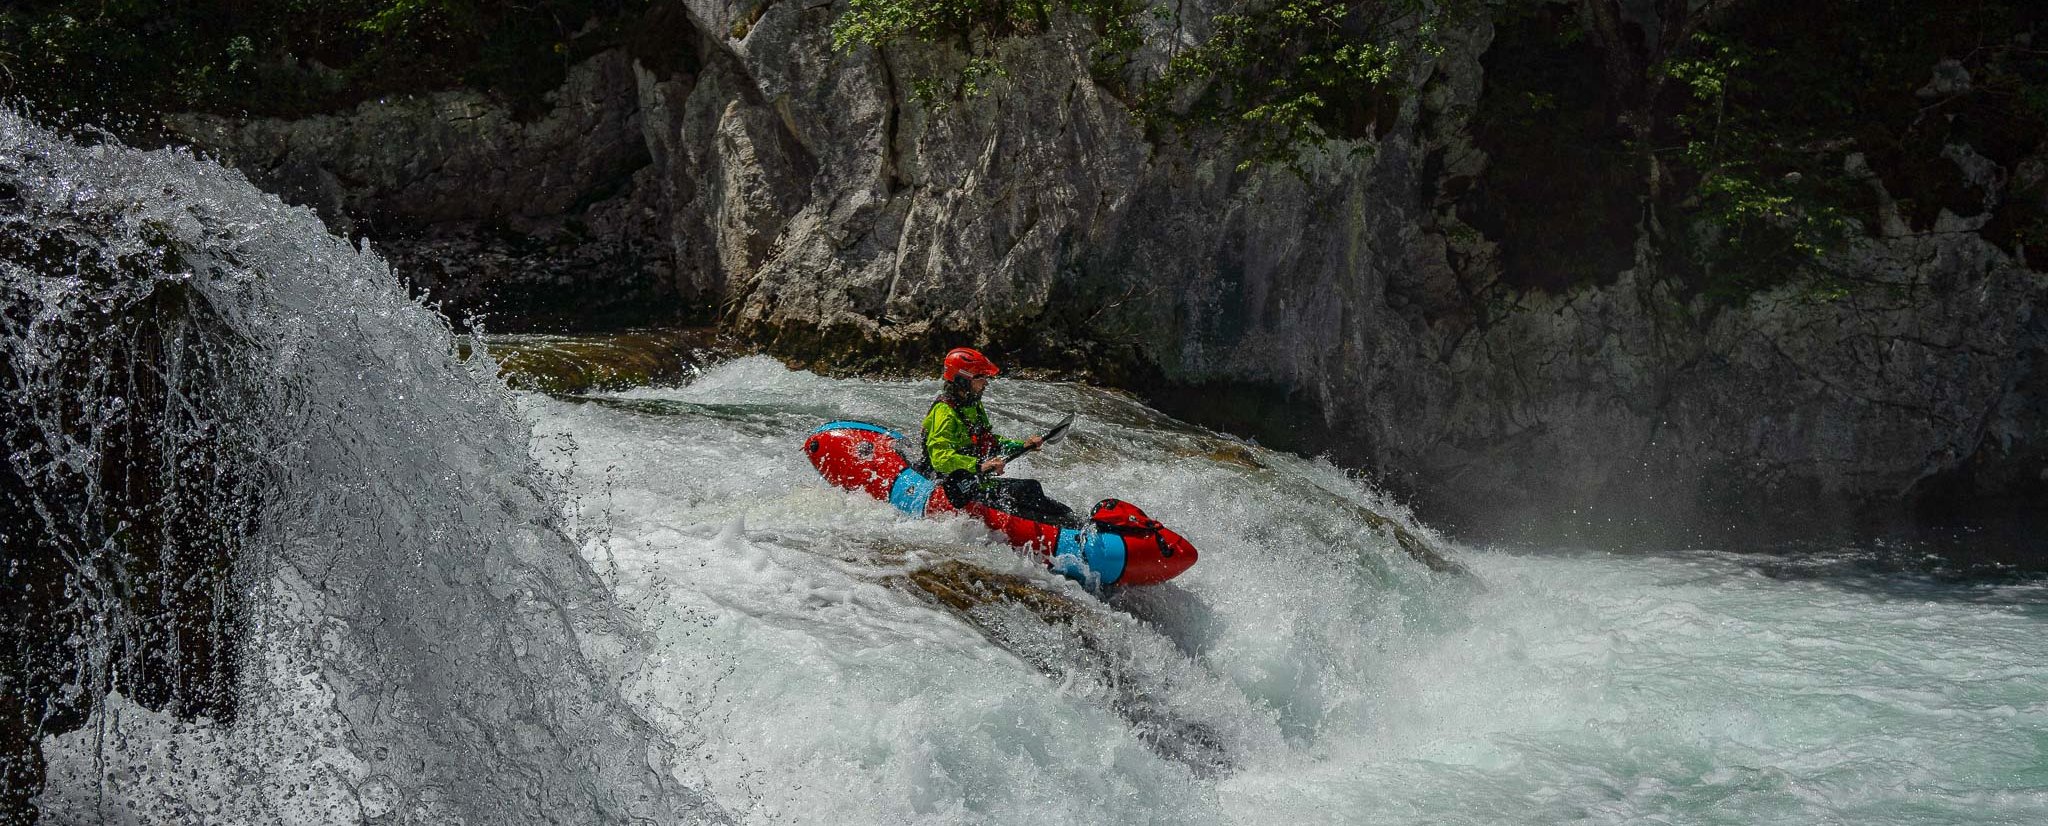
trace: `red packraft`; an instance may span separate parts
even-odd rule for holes
[[[1120,533],[1142,531],[1156,531],[1162,528],[1161,523],[1151,518],[1135,505],[1116,499],[1104,499],[1091,510],[1090,518],[1098,527]]]

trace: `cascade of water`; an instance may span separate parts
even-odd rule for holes
[[[2047,820],[2048,590],[2038,581],[1954,584],[1838,575],[1728,554],[1457,553],[1456,566],[1430,562],[1441,540],[1344,470],[1192,428],[1115,394],[1031,381],[1004,386],[998,425],[1041,427],[1076,409],[1086,426],[1018,467],[1070,503],[1128,496],[1202,546],[1202,563],[1170,584],[1101,598],[1019,556],[964,519],[917,520],[822,483],[795,448],[804,432],[832,418],[914,423],[933,385],[820,378],[757,356],[703,369],[687,386],[512,398],[485,364],[456,357],[447,325],[405,295],[382,262],[216,166],[179,153],[79,145],[0,111],[0,679],[0,824],[46,814],[52,822],[369,823],[730,822],[707,795],[747,820],[844,823],[1726,822],[2015,823]]]
[[[0,110],[0,343],[9,365],[0,379],[7,588],[26,595],[0,613],[6,661],[0,763],[11,799],[0,800],[0,819],[33,819],[28,800],[58,818],[254,822],[677,822],[726,819],[675,779],[666,747],[619,701],[615,668],[630,668],[637,642],[561,527],[555,493],[527,454],[527,429],[489,363],[458,358],[447,323],[405,293],[380,257],[329,234],[314,216],[256,191],[239,174],[179,151],[138,152],[108,141],[85,146]]]
[[[755,356],[702,367],[687,385],[521,399],[535,420],[542,460],[561,468],[584,518],[609,528],[584,548],[655,640],[629,696],[655,723],[700,746],[706,787],[748,821],[853,824],[1284,823],[2047,823],[2048,587],[2035,578],[1949,582],[1865,570],[1873,549],[1848,549],[1817,560],[1650,548],[1635,554],[1453,549],[1361,479],[1329,463],[1270,451],[1175,421],[1121,395],[1073,385],[1007,380],[993,396],[997,429],[1028,433],[1079,410],[1074,433],[1012,468],[1070,504],[1126,497],[1199,544],[1202,561],[1172,582],[1099,598],[1008,547],[971,519],[910,519],[883,502],[824,484],[797,446],[816,425],[841,418],[912,428],[936,383],[825,378]],[[1435,545],[1470,576],[1434,569],[1411,543]]]

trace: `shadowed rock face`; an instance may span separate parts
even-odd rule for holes
[[[319,212],[338,232],[371,236],[389,259],[458,317],[474,312],[496,312],[533,323],[617,324],[676,318],[676,262],[659,225],[661,191],[640,183],[651,157],[644,141],[633,69],[616,51],[579,66],[554,96],[559,105],[535,122],[519,122],[509,108],[472,93],[450,92],[365,104],[350,112],[295,121],[259,120],[239,125],[211,115],[173,118],[174,127],[220,152],[258,183]]]
[[[197,291],[160,275],[183,269],[169,244],[116,257],[85,221],[58,228],[32,225],[18,215],[0,218],[0,340],[10,366],[0,378],[0,544],[5,546],[0,610],[0,738],[0,822],[35,822],[29,802],[43,785],[42,737],[78,729],[109,691],[184,720],[235,718],[241,608],[235,557],[257,516],[258,488],[233,470],[248,466],[242,414],[245,350]],[[49,296],[67,291],[84,300],[51,303]]]
[[[460,323],[477,313],[496,331],[614,329],[629,325],[707,321],[714,315],[729,280],[745,277],[764,260],[781,227],[805,196],[815,164],[731,56],[706,43],[675,8],[658,5],[644,21],[646,61],[619,49],[574,66],[540,118],[522,121],[510,106],[475,92],[440,92],[365,103],[343,113],[293,120],[180,115],[169,118],[170,128],[246,172],[255,183],[318,212],[339,232],[370,237],[392,264]]]
[[[1009,73],[940,112],[911,101],[910,80],[959,66],[959,52],[911,45],[840,54],[829,47],[834,4],[691,1],[662,19],[690,57],[663,65],[615,52],[578,67],[542,121],[518,124],[474,96],[366,105],[345,115],[288,122],[189,121],[189,133],[257,174],[321,183],[338,216],[385,216],[367,228],[419,282],[449,297],[525,291],[537,306],[587,322],[615,318],[591,302],[708,320],[793,361],[828,371],[919,370],[952,345],[984,345],[1008,360],[1140,389],[1175,412],[1375,472],[1438,518],[1480,533],[1721,530],[1776,521],[1801,531],[1866,521],[1871,512],[1941,511],[1966,501],[2010,509],[2048,494],[2040,366],[2048,356],[2037,314],[2048,280],[1968,226],[1896,217],[1828,265],[1869,288],[1832,302],[1784,290],[1724,309],[1699,302],[1660,263],[1660,228],[1620,184],[1581,221],[1551,212],[1546,192],[1626,179],[1626,167],[1579,168],[1553,151],[1576,142],[1517,144],[1518,126],[1488,117],[1488,70],[1511,71],[1528,44],[1501,43],[1485,18],[1448,34],[1445,53],[1414,68],[1407,93],[1366,140],[1336,142],[1304,162],[1306,173],[1238,168],[1235,149],[1206,134],[1155,143],[1089,71],[1090,34],[1065,20],[1041,36],[1002,40],[990,55]],[[1949,162],[1993,203],[2039,201],[2039,157],[2003,173],[1957,149]],[[1141,73],[1164,59],[1171,26],[1152,31],[1130,70]],[[1561,292],[1548,270],[1568,265],[1605,273]],[[483,240],[486,225],[516,230],[493,238],[554,238],[534,249]],[[1204,1],[1182,11],[1193,22],[1230,5]],[[1581,224],[1582,242],[1548,237]],[[1557,58],[1601,61],[1592,47]],[[587,234],[550,234],[581,220]]]

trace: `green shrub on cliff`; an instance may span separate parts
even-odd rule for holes
[[[1126,76],[1141,38],[1135,19],[1147,6],[1139,0],[856,0],[834,26],[834,45],[842,50],[907,41],[960,44],[970,56],[956,77],[913,79],[918,100],[944,107],[946,95],[959,100],[981,92],[984,78],[1001,73],[985,52],[999,38],[1044,32],[1056,11],[1086,19],[1098,37],[1092,57],[1096,81],[1122,94],[1140,120],[1155,130],[1189,131],[1216,126],[1244,147],[1242,169],[1263,163],[1295,166],[1304,151],[1336,138],[1366,138],[1388,115],[1414,58],[1437,51],[1434,39],[1444,18],[1461,5],[1409,0],[1259,0],[1208,21],[1209,37],[1171,55],[1164,68],[1141,78]],[[1162,8],[1154,11],[1178,21],[1178,7],[1169,13]]]
[[[1138,110],[1152,122],[1184,128],[1204,123],[1218,123],[1243,139],[1250,153],[1239,169],[1262,163],[1293,164],[1302,149],[1335,137],[1360,138],[1370,134],[1383,115],[1381,104],[1392,101],[1415,50],[1433,50],[1434,20],[1415,24],[1419,42],[1410,45],[1397,36],[1400,21],[1422,13],[1420,2],[1338,2],[1334,0],[1281,0],[1273,5],[1215,17],[1210,38],[1174,56],[1164,73],[1146,86]],[[1209,86],[1184,112],[1172,104],[1185,89]]]
[[[1638,266],[1645,251],[1694,293],[1732,304],[1760,290],[1790,285],[1825,299],[1860,287],[1852,274],[1831,271],[1858,234],[1949,232],[1962,218],[1984,238],[2015,252],[2048,244],[2048,183],[2027,172],[2048,149],[2048,4],[2033,0],[1985,0],[1962,5],[1908,0],[1817,0],[1792,4],[1747,0],[1660,4],[1656,27],[1639,26],[1643,6],[1619,0],[1568,3],[1510,0],[1492,11],[1494,39],[1481,58],[1485,82],[1471,131],[1488,164],[1461,197],[1459,216],[1500,246],[1504,285],[1559,292],[1597,283]]]
[[[1738,2],[1655,70],[1675,90],[1661,146],[1675,146],[1671,167],[1690,214],[1713,229],[1692,252],[1706,292],[1732,298],[1801,278],[1816,295],[1838,295],[1853,287],[1825,270],[1825,253],[1840,249],[1861,226],[1874,232],[1895,209],[1909,232],[1931,232],[1941,211],[1964,217],[1989,214],[1985,237],[2004,246],[2026,243],[2030,227],[2041,220],[2038,198],[1997,198],[1970,180],[1965,158],[1978,158],[2007,171],[2048,145],[2048,54],[2035,43],[2048,35],[2048,5],[2028,0],[1988,0],[1962,8],[1896,0],[1819,0],[1792,9]],[[1893,200],[1888,206],[1876,195],[1879,181]]]
[[[1044,33],[1056,12],[1072,13],[1088,21],[1098,38],[1093,54],[1097,76],[1110,76],[1140,42],[1133,18],[1143,7],[1142,0],[852,0],[846,13],[835,22],[832,31],[834,47],[843,52],[862,47],[880,48],[901,40],[959,44],[968,56],[959,70],[949,76],[912,78],[914,100],[941,111],[952,102],[976,97],[986,91],[986,81],[1008,73],[985,52],[995,42],[1003,38]]]
[[[1696,177],[1690,196],[1696,214],[1713,229],[1695,252],[1696,261],[1711,270],[1708,293],[1733,299],[1768,286],[1817,263],[1851,236],[1854,227],[1846,215],[1852,183],[1840,175],[1821,174],[1803,162],[1796,147],[1789,146],[1750,110],[1730,103],[1754,97],[1761,79],[1748,70],[1774,56],[1703,32],[1692,37],[1694,48],[1683,57],[1661,64],[1657,70],[1687,93],[1685,105],[1672,121],[1685,142],[1676,157],[1682,168]],[[1841,287],[1824,279],[1813,284],[1818,295],[1838,294]]]

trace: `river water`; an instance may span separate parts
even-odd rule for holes
[[[688,386],[601,395],[588,400],[525,399],[550,464],[570,477],[582,518],[600,528],[584,553],[653,632],[664,667],[643,671],[634,689],[644,708],[698,751],[698,779],[746,820],[763,822],[1560,823],[1929,823],[2048,823],[2048,589],[2037,583],[1858,573],[1889,551],[1848,549],[1793,559],[1662,549],[1620,555],[1544,548],[1456,550],[1475,582],[1427,571],[1357,519],[1357,507],[1399,512],[1339,469],[1183,426],[1113,394],[1074,385],[1000,381],[990,395],[999,424],[1021,433],[1081,410],[1072,440],[1018,467],[1071,503],[1126,496],[1196,541],[1203,561],[1175,583],[1101,607],[1134,641],[1123,667],[1176,693],[1175,710],[1220,731],[1232,770],[1208,777],[1149,751],[1096,685],[1063,683],[908,590],[886,585],[887,572],[956,554],[1095,602],[1076,585],[1035,570],[963,522],[910,521],[879,502],[825,487],[794,447],[809,428],[834,417],[912,426],[937,383],[826,379],[757,357],[714,366]]]
[[[1940,576],[1902,548],[1850,547],[1786,557],[1651,546],[1624,553],[1456,546],[1341,469],[1185,425],[1118,394],[1078,385],[1002,379],[989,394],[998,427],[1016,436],[1078,412],[1073,435],[1016,467],[1079,507],[1109,495],[1134,501],[1201,547],[1201,563],[1171,584],[1100,595],[1046,572],[963,519],[916,520],[821,482],[797,450],[803,433],[839,417],[913,428],[936,383],[822,378],[758,356],[711,363],[677,386],[562,396],[510,392],[377,258],[203,159],[73,143],[0,112],[0,163],[17,217],[129,253],[171,237],[194,268],[155,276],[197,289],[255,354],[260,462],[267,504],[238,581],[248,583],[242,707],[233,723],[175,719],[114,696],[86,727],[44,739],[50,778],[39,804],[48,822],[362,823],[653,822],[824,823],[2048,823],[2048,586],[2030,577]],[[76,278],[8,269],[12,318],[85,319],[111,298]],[[938,601],[918,577],[943,570],[1001,584],[966,610]],[[1468,573],[1435,573],[1408,557],[1375,514],[1445,549]],[[8,328],[10,353],[37,354],[60,345],[43,322]],[[34,375],[27,385],[65,393],[61,376]],[[93,424],[51,424],[53,442]]]

